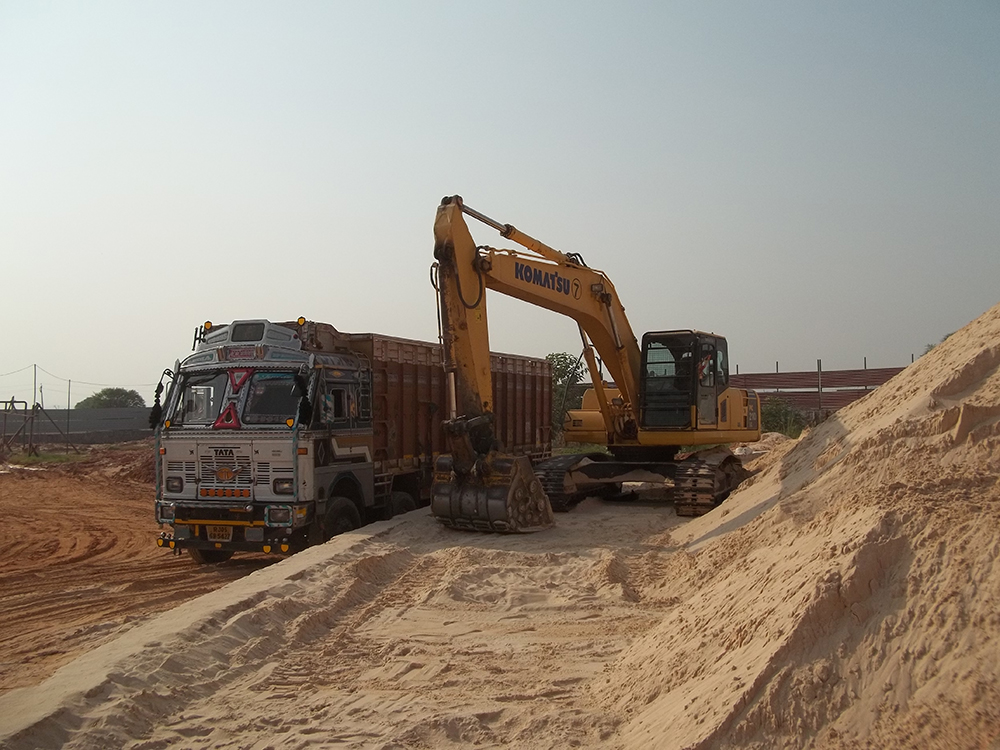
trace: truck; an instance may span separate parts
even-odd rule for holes
[[[150,421],[155,430],[156,486],[155,515],[162,529],[156,544],[177,554],[184,550],[199,564],[220,563],[239,551],[287,555],[347,531],[429,504],[434,462],[449,446],[442,425],[456,409],[440,345],[374,333],[342,333],[330,324],[299,319],[290,323],[251,318],[217,326],[207,322],[196,329],[192,354],[165,371],[157,390]],[[543,359],[495,353],[489,358],[494,387],[495,438],[504,451],[535,462],[551,455],[551,365]]]

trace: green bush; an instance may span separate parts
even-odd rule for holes
[[[763,432],[778,432],[794,439],[799,437],[807,422],[805,415],[786,401],[776,397],[769,397],[761,404],[761,423]]]

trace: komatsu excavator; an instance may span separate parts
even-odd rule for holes
[[[626,481],[673,483],[673,499],[678,515],[701,515],[720,503],[745,475],[738,458],[721,445],[760,439],[758,394],[729,386],[728,343],[720,336],[691,329],[643,333],[640,347],[609,277],[604,272],[588,267],[580,255],[560,252],[506,224],[500,223],[465,205],[460,196],[444,197],[436,215],[433,278],[439,297],[439,312],[451,397],[449,418],[444,424],[452,452],[436,460],[431,505],[434,516],[446,526],[500,532],[530,531],[553,525],[553,510],[563,511],[587,495],[617,492]],[[564,455],[531,464],[528,458],[505,454],[494,433],[486,293],[487,288],[570,317],[578,323],[593,388],[587,399],[597,407],[570,412],[566,427],[567,441],[582,439],[605,444],[611,454]],[[463,216],[474,217],[525,249],[515,250],[476,246]],[[597,361],[599,356],[614,384],[605,383]],[[682,446],[706,446],[705,450],[679,455]]]

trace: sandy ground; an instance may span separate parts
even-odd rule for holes
[[[151,443],[115,449],[97,449],[85,463],[42,471],[7,469],[0,475],[0,545],[0,608],[0,691],[37,684],[76,655],[127,630],[143,618],[220,587],[270,562],[273,558],[241,558],[222,566],[200,567],[185,556],[176,557],[155,546],[158,529],[152,514],[153,485],[148,481],[153,447]]]
[[[585,502],[547,532],[516,536],[465,534],[440,528],[422,510],[348,534],[143,621],[80,655],[41,684],[0,695],[0,742],[4,747],[429,748],[467,746],[553,748],[998,748],[1000,740],[1000,305],[950,338],[885,385],[794,441],[774,440],[756,475],[724,504],[701,519],[678,519],[669,506]]]

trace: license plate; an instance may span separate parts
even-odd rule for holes
[[[207,525],[206,528],[207,537],[208,541],[217,542],[229,542],[232,540],[233,532],[233,527],[229,526]]]

